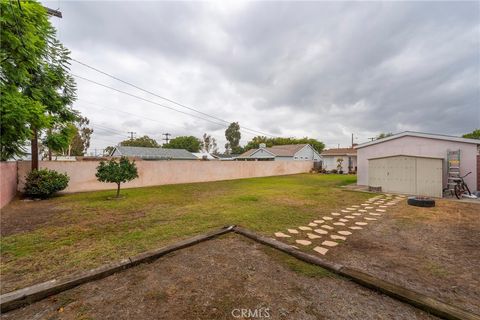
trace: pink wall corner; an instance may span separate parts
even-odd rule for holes
[[[478,153],[477,146],[474,144],[409,136],[405,136],[400,138],[387,141],[362,148],[357,149],[357,159],[358,163],[357,182],[358,185],[368,185],[368,159],[396,155],[403,155],[444,158],[444,176],[443,187],[445,187],[447,179],[446,164],[447,150],[461,150],[461,175],[472,172],[465,180],[467,184],[472,190],[476,190],[477,182],[477,173],[476,158]]]
[[[0,208],[2,208],[6,205],[16,196],[17,190],[17,161],[13,162],[0,162]]]

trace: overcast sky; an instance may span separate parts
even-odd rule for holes
[[[408,130],[459,135],[480,127],[480,2],[450,3],[446,2],[344,3],[322,2],[184,2],[99,2],[43,1],[49,7],[62,10],[63,19],[51,18],[58,31],[59,38],[72,52],[72,57],[153,92],[226,121],[238,121],[241,126],[278,136],[312,137],[325,142],[328,147],[349,146],[352,132],[358,144],[382,132],[397,132]],[[223,122],[210,118],[214,123],[183,114],[77,79],[79,100],[73,105],[92,121],[95,132],[92,141],[92,148],[102,148],[127,138],[128,130],[160,140],[162,133],[200,136],[206,132],[214,136],[222,147],[225,142]],[[193,112],[125,85],[73,62],[73,73],[188,113]],[[241,142],[245,143],[256,134],[244,130]]]

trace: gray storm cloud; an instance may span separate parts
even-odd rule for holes
[[[241,125],[280,136],[310,136],[324,141],[329,145],[348,145],[350,133],[354,133],[360,143],[380,131],[413,130],[456,135],[468,132],[480,126],[480,4],[476,2],[397,2],[393,3],[271,2],[249,2],[230,6],[220,2],[209,3],[169,2],[60,2],[63,20],[52,20],[58,29],[60,38],[72,52],[73,57],[150,90],[228,121],[238,121]],[[199,136],[208,131],[224,144],[223,127],[127,97],[78,79],[79,99],[75,106],[94,122],[118,131],[116,139],[122,140],[122,132],[132,131],[159,136],[167,130],[175,135],[188,134]],[[74,63],[72,72],[165,104],[158,98],[141,93]],[[241,136],[244,143],[254,135],[246,132]],[[96,146],[108,145],[106,141],[93,141]],[[56,9],[58,1],[44,3]],[[97,103],[96,109],[81,100]],[[94,137],[101,137],[100,129]]]

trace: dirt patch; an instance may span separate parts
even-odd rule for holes
[[[68,210],[57,205],[52,205],[58,201],[57,199],[49,199],[45,200],[24,200],[12,201],[11,204],[1,210],[0,219],[0,234],[2,237],[24,232],[29,232],[48,225],[61,225],[61,215],[67,212]]]
[[[358,269],[386,280],[460,307],[480,315],[480,281],[478,275],[478,267],[480,263],[480,223],[479,216],[480,206],[475,204],[438,200],[435,208],[423,208],[408,206],[405,201],[392,208],[375,223],[370,224],[369,227],[348,237],[347,241],[330,252],[325,258]]]
[[[245,309],[269,314],[271,319],[436,319],[431,316],[410,306],[326,272],[308,274],[292,271],[291,265],[277,260],[286,258],[283,254],[273,253],[261,245],[244,239],[237,235],[228,235],[221,238],[203,243],[166,256],[153,263],[139,266],[97,281],[86,284],[18,310],[2,315],[2,319],[182,319],[234,319],[232,311],[236,314]],[[280,255],[273,258],[272,254]]]

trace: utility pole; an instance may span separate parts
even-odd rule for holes
[[[166,137],[161,140],[165,140],[166,142],[166,144],[168,144],[170,139],[169,140],[169,136],[171,136],[171,134],[169,133],[163,133],[162,135]]]
[[[130,140],[133,140],[134,138],[134,134],[135,136],[136,132],[129,131],[128,134],[130,134]]]
[[[352,132],[351,137],[351,146],[353,149],[354,145],[354,135]]]

